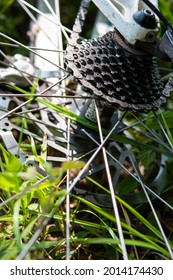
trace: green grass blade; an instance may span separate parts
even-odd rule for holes
[[[80,124],[83,125],[83,126],[91,129],[97,131],[98,129],[97,125],[94,124],[88,120],[81,117],[72,112],[65,108],[55,104],[53,104],[50,102],[42,98],[38,97],[36,100],[41,103],[50,108],[59,114],[60,114],[67,118],[71,119],[71,120]],[[172,153],[166,149],[162,147],[158,147],[146,144],[146,143],[133,139],[127,137],[119,134],[113,133],[112,132],[111,138],[121,143],[127,144],[131,144],[132,146],[136,147],[136,146],[147,150],[151,150],[156,152],[160,154],[161,153],[165,154],[166,155],[173,156],[173,151]],[[108,131],[105,129],[102,130],[105,135],[107,135],[109,131]]]
[[[73,237],[71,241],[74,241],[79,243],[88,244],[101,244],[106,245],[104,244],[111,245],[118,245],[119,243],[119,241],[111,238],[74,238],[73,240]],[[159,248],[153,244],[143,241],[139,240],[125,239],[125,244],[128,246],[136,246],[153,250],[160,252]],[[166,250],[163,250],[162,253],[165,253],[166,256],[169,257],[169,255]]]
[[[14,228],[14,232],[16,240],[16,242],[19,252],[22,248],[22,243],[20,231],[19,227],[20,223],[19,218],[20,207],[21,201],[20,199],[16,201],[14,205],[13,223]]]
[[[163,239],[162,235],[159,230],[155,227],[146,219],[138,212],[132,207],[127,203],[119,197],[117,196],[116,195],[116,199],[127,209],[139,220],[150,230],[160,239],[163,240]],[[173,244],[170,244],[172,247],[173,249]]]
[[[161,243],[156,237],[154,240],[154,238],[143,234],[130,226],[124,222],[122,221],[121,220],[121,224],[123,228],[123,229],[127,230],[129,235],[132,235],[142,239],[152,245],[156,247],[157,249],[157,251],[159,251],[168,257],[169,257],[169,252],[168,252],[163,248],[159,245],[156,243],[160,242]],[[107,211],[106,211],[98,206],[97,206],[90,202],[80,197],[74,196],[75,197],[80,201],[84,203],[89,207],[91,208],[104,217],[115,223],[115,217]],[[159,238],[163,239],[162,238],[161,234],[159,232]],[[155,233],[155,230],[154,231]],[[163,245],[164,247],[164,244]]]

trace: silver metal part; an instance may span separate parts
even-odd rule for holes
[[[138,0],[104,0],[92,0],[99,8],[103,14],[107,17],[112,24],[120,33],[130,44],[135,44],[136,40],[151,42],[151,38],[148,38],[147,34],[150,32],[154,32],[156,35],[159,31],[159,21],[157,17],[158,16],[155,16],[157,21],[157,26],[153,29],[141,27],[134,19],[133,16],[136,12],[145,9],[150,10],[142,1]],[[158,6],[158,2],[159,1],[155,0],[150,1],[156,6]]]
[[[33,66],[30,62],[29,58],[21,55],[20,54],[16,54],[11,62],[11,67],[5,68],[0,68],[0,82],[12,83],[18,86],[25,87],[30,85],[34,75],[35,71],[34,67]],[[32,78],[31,79],[31,80],[28,79]]]
[[[18,157],[21,162],[25,162],[28,156],[27,154],[20,149],[18,144],[15,139],[12,132],[12,127],[11,123],[7,117],[3,118],[2,119],[3,115],[5,114],[6,110],[8,110],[10,102],[11,102],[11,98],[6,97],[4,96],[5,97],[0,97],[0,119],[1,117],[0,124],[0,137],[2,140],[7,150],[13,154]]]

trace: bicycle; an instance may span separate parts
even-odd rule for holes
[[[51,192],[50,198],[56,201],[54,209],[49,209],[46,203],[41,223],[27,243],[23,242],[18,253],[17,259],[24,259],[46,226],[66,201],[66,258],[73,256],[70,247],[71,242],[97,243],[96,239],[88,238],[73,237],[69,226],[73,223],[73,216],[76,212],[71,210],[70,201],[78,201],[78,206],[83,203],[89,208],[87,217],[96,216],[102,222],[102,230],[107,230],[111,236],[100,243],[110,243],[118,258],[129,259],[129,250],[134,250],[135,258],[142,258],[148,253],[141,254],[137,252],[136,246],[145,247],[154,252],[157,257],[173,259],[171,239],[168,239],[154,207],[158,203],[163,204],[169,214],[173,209],[172,204],[167,202],[162,196],[171,186],[169,170],[172,160],[172,150],[171,133],[167,127],[165,111],[155,111],[169,98],[172,87],[172,78],[163,86],[153,54],[158,56],[165,60],[172,59],[170,50],[172,46],[171,42],[172,30],[171,26],[155,7],[158,1],[140,1],[140,9],[137,5],[139,1],[132,1],[133,5],[129,7],[126,1],[82,1],[72,31],[64,27],[60,21],[58,0],[55,5],[56,14],[48,1],[39,1],[39,6],[44,2],[48,11],[43,14],[44,7],[37,8],[26,1],[20,0],[18,2],[28,14],[34,22],[30,30],[31,47],[27,47],[4,34],[0,35],[16,45],[29,51],[32,55],[31,59],[15,54],[12,61],[1,51],[1,55],[5,57],[10,66],[1,69],[1,80],[5,86],[1,91],[0,135],[6,149],[18,158],[26,169],[30,166],[34,167],[39,178],[39,182],[33,184],[1,203],[1,207],[30,192],[38,186],[46,188],[46,182],[50,180],[49,187],[57,180],[56,195]],[[106,18],[99,14],[99,18],[104,19],[102,25],[106,30],[105,34],[96,38],[84,40],[81,34],[91,2],[105,14]],[[159,29],[159,19],[163,21],[168,28],[165,39],[156,47],[155,43]],[[143,205],[149,205],[158,226],[154,226],[143,217]],[[138,226],[142,222],[150,232],[150,241],[147,234],[141,233],[130,222],[130,215],[134,216],[134,223],[138,218]],[[46,163],[47,161],[52,163],[59,170],[51,183],[51,177],[54,173]],[[53,34],[43,34],[40,26],[45,24],[49,31],[53,29]],[[50,58],[44,48],[38,44],[47,44],[47,39],[50,51]],[[12,117],[22,118],[23,122],[17,125]],[[112,227],[105,222],[108,215],[110,224],[115,223]],[[31,11],[40,13],[37,19]],[[58,48],[56,44],[55,33],[58,37]],[[38,144],[39,157],[34,141]],[[10,89],[5,84],[12,82]],[[84,227],[96,226],[89,223]],[[117,17],[113,17],[112,10],[116,13]],[[136,87],[140,95],[136,96]],[[76,218],[74,224],[80,223]],[[28,135],[31,143],[29,148]],[[126,29],[121,23],[126,23]],[[141,213],[136,210],[139,206]],[[144,211],[151,211],[144,207]],[[91,214],[90,209],[96,211]],[[109,215],[113,208],[113,215]],[[140,69],[141,73],[134,71]],[[63,165],[67,160],[69,164]],[[26,150],[32,147],[32,151]]]

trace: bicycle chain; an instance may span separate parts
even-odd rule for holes
[[[107,107],[110,107],[115,109],[141,111],[145,112],[158,109],[168,98],[172,89],[172,79],[169,80],[165,87],[161,81],[161,77],[159,73],[155,59],[153,56],[149,55],[135,47],[126,43],[120,34],[116,30],[108,32],[103,36],[96,39],[83,40],[82,43],[78,43],[82,29],[84,21],[86,17],[89,5],[91,1],[84,0],[82,2],[74,24],[70,40],[66,50],[66,58],[68,62],[68,67],[75,78],[79,80],[85,90],[92,93],[104,101]]]

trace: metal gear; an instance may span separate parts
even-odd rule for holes
[[[78,79],[85,88],[97,96],[105,101],[107,106],[117,109],[126,110],[144,111],[144,112],[157,109],[164,103],[169,95],[169,91],[164,91],[163,88],[164,87],[156,63],[155,58],[124,43],[124,42],[120,35],[115,31],[109,32],[102,37],[95,39],[87,40],[75,46],[72,53],[66,55],[69,69],[73,72],[74,77]]]

